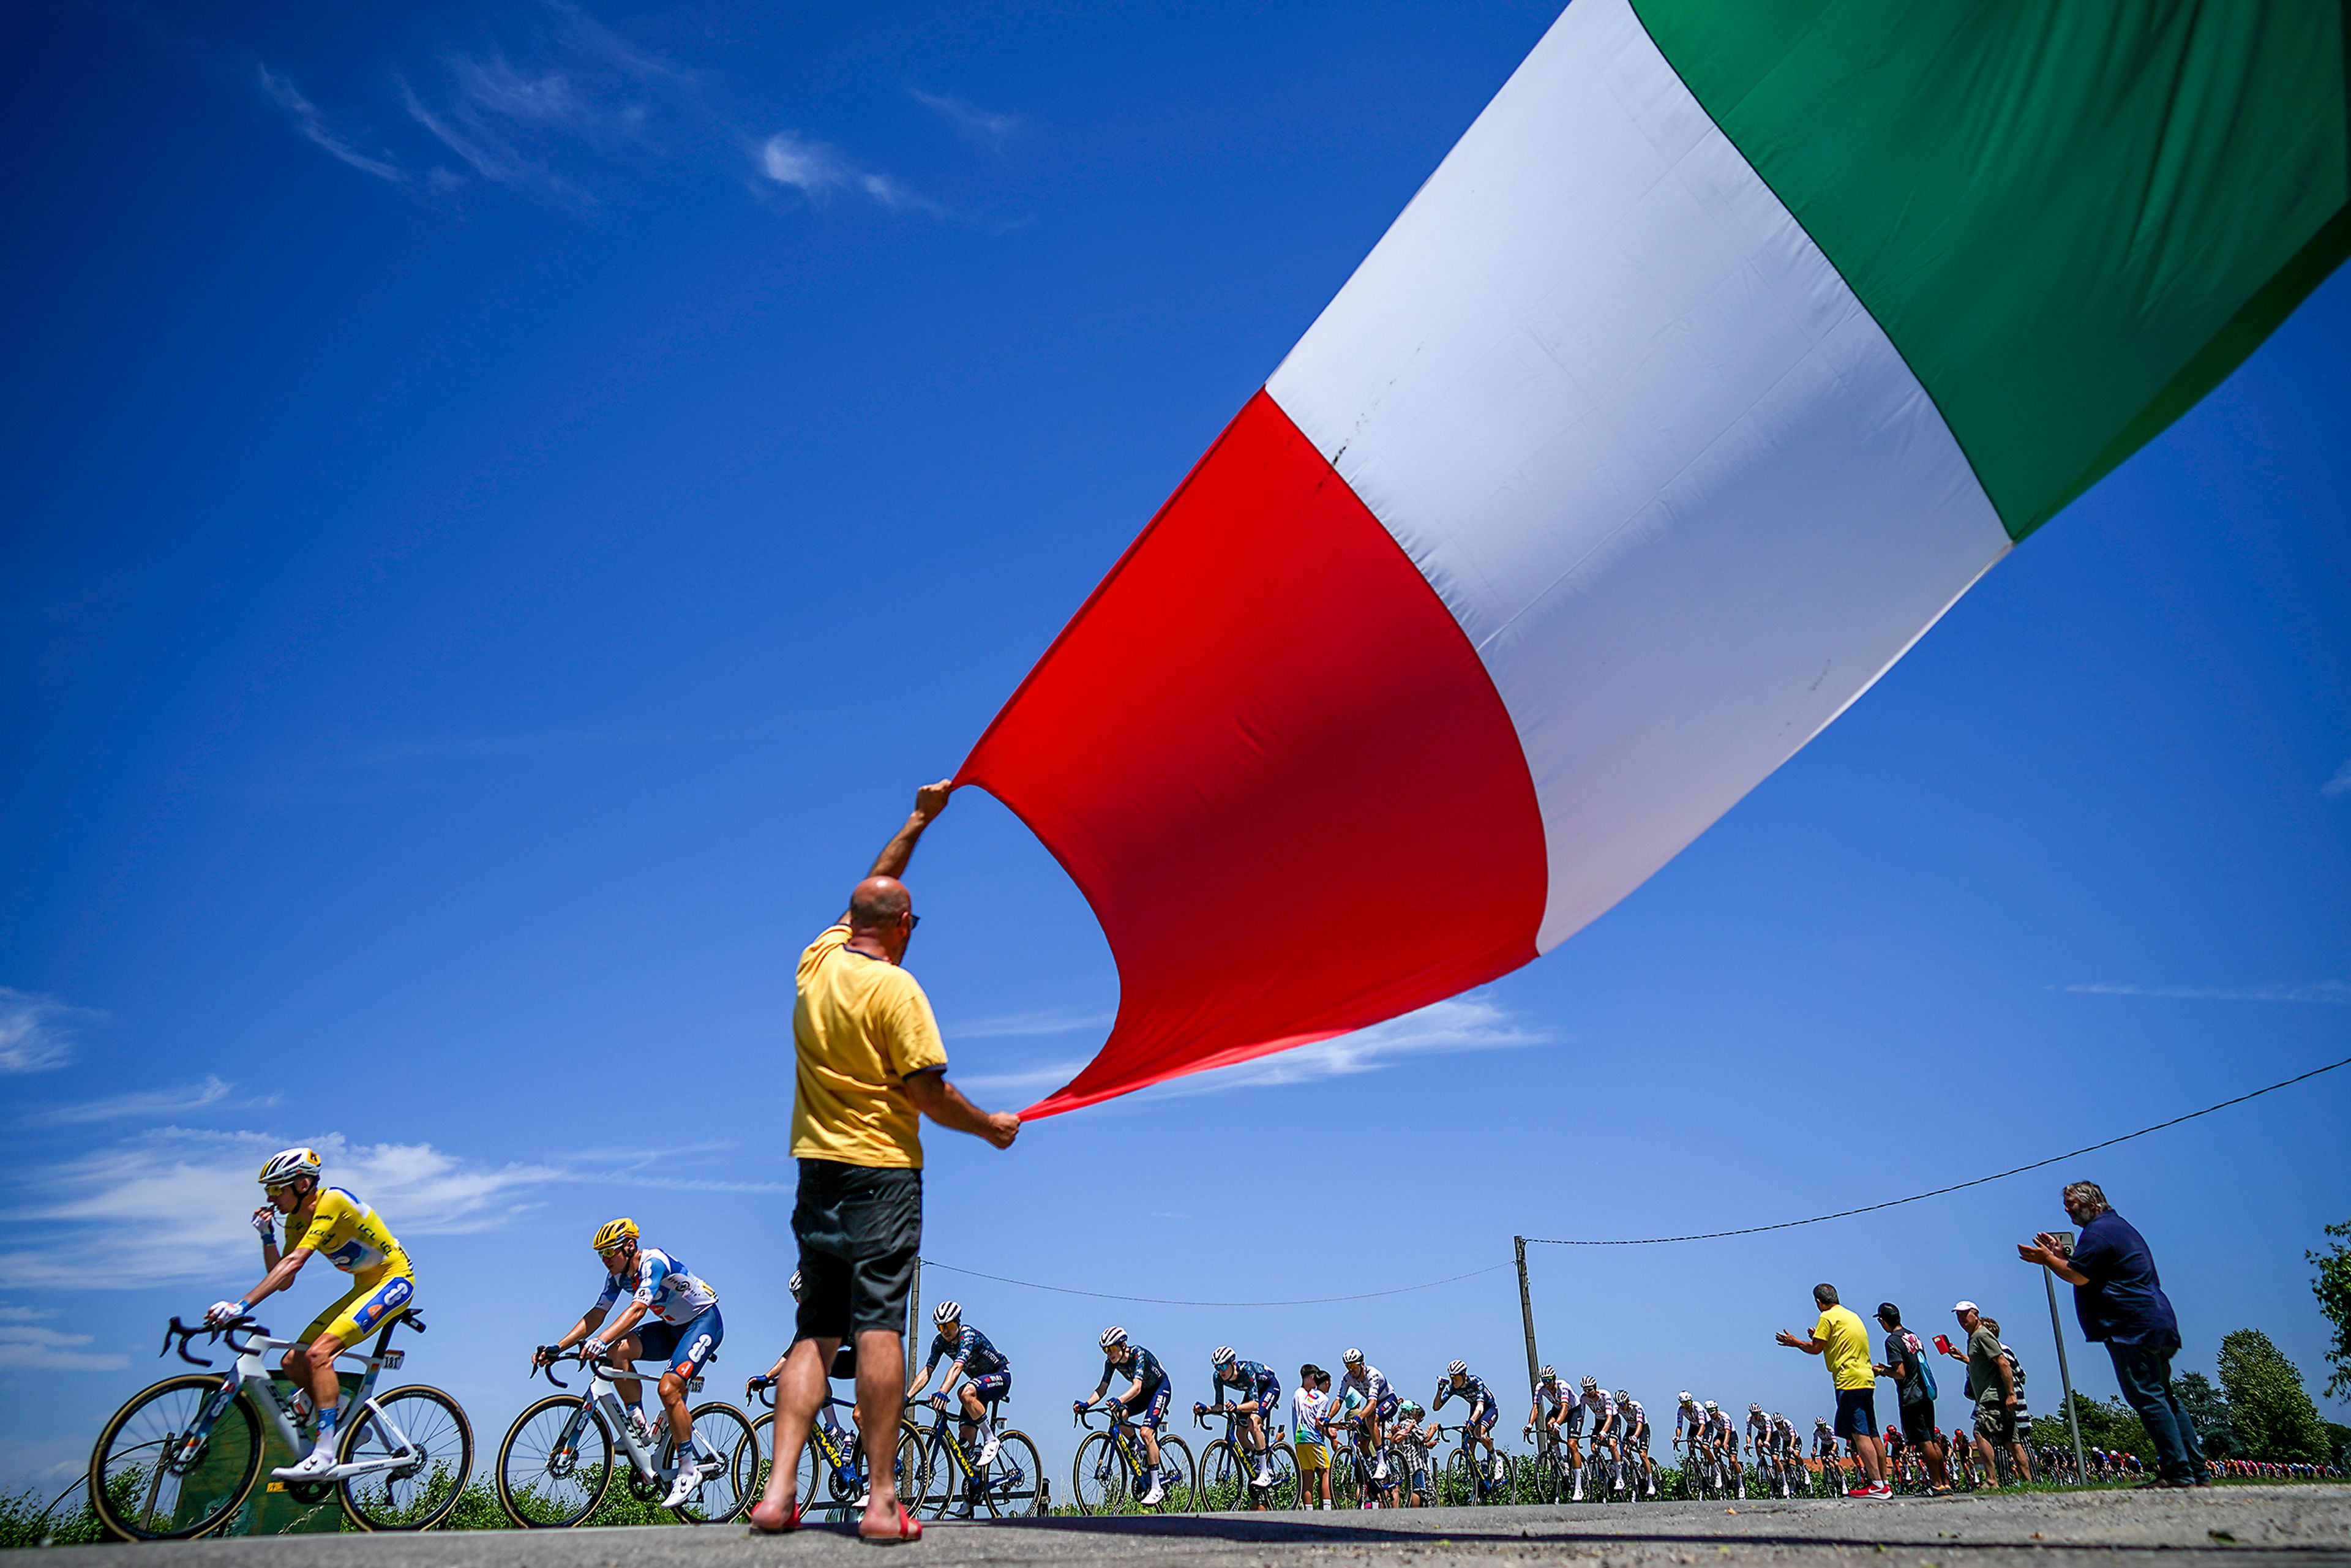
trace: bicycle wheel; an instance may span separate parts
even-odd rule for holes
[[[1157,1509],[1164,1513],[1197,1511],[1198,1472],[1188,1444],[1181,1437],[1163,1434],[1159,1437],[1161,1458],[1160,1470],[1165,1490]]]
[[[1035,1444],[1026,1434],[1016,1429],[1000,1430],[998,1448],[979,1481],[981,1499],[992,1516],[1022,1517],[1040,1513],[1042,1502],[1041,1457]]]
[[[1072,1499],[1081,1514],[1099,1514],[1123,1511],[1131,1500],[1126,1468],[1109,1435],[1096,1430],[1081,1441],[1072,1464]]]
[[[688,1411],[696,1443],[681,1456],[673,1451],[670,1457],[686,1464],[705,1463],[705,1475],[700,1486],[672,1512],[692,1523],[726,1523],[741,1515],[757,1494],[745,1491],[737,1483],[731,1458],[750,1437],[750,1423],[739,1409],[723,1401],[712,1401]],[[706,1441],[717,1462],[709,1465],[701,1459],[701,1443]]]
[[[103,1529],[119,1540],[188,1539],[219,1528],[243,1503],[258,1477],[263,1455],[260,1421],[246,1395],[222,1375],[188,1375],[163,1380],[133,1396],[108,1422],[93,1448],[88,1476],[89,1496]],[[201,1441],[188,1437],[208,1410],[225,1396],[227,1400]]]
[[[362,1531],[419,1531],[439,1522],[455,1504],[470,1475],[474,1437],[466,1416],[453,1396],[430,1385],[412,1385],[397,1388],[352,1412],[339,1441],[339,1462],[344,1465],[399,1462],[341,1480],[337,1490],[345,1515]]]
[[[1270,1489],[1263,1489],[1269,1509],[1288,1510],[1301,1506],[1299,1476],[1294,1450],[1287,1444],[1275,1443],[1270,1446],[1267,1462],[1274,1483]]]
[[[561,1528],[578,1525],[599,1505],[612,1479],[614,1442],[600,1416],[578,1396],[554,1394],[526,1408],[514,1421],[499,1448],[496,1481],[499,1503],[511,1520],[521,1528]]]
[[[1246,1479],[1240,1459],[1232,1444],[1222,1437],[1210,1442],[1200,1455],[1199,1506],[1203,1511],[1225,1511],[1242,1506],[1241,1500],[1247,1490]]]

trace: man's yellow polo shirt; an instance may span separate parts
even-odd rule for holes
[[[1813,1339],[1825,1344],[1823,1356],[1837,1390],[1872,1389],[1876,1380],[1867,1332],[1860,1318],[1848,1309],[1839,1305],[1824,1309],[1813,1331]]]
[[[793,1157],[824,1159],[855,1166],[919,1169],[923,1163],[916,1113],[903,1085],[910,1073],[946,1066],[946,1055],[934,1013],[918,981],[898,966],[846,949],[851,931],[844,922],[828,928],[804,950],[799,961],[793,1023],[797,1064],[791,1151]]]

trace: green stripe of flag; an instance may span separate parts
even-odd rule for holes
[[[2012,538],[2021,539],[2176,418],[2235,368],[2351,250],[2350,0],[2005,0],[1989,5],[1923,0],[1632,0],[1662,54],[1878,320],[1942,413]]]

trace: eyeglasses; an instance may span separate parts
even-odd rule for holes
[[[919,925],[920,918],[919,915],[914,914],[910,911],[907,916],[907,928],[910,934]]]

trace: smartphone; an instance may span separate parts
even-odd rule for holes
[[[1947,1335],[1938,1333],[1934,1337],[1934,1342],[1938,1349],[1948,1355],[1953,1353],[1953,1348]]]

